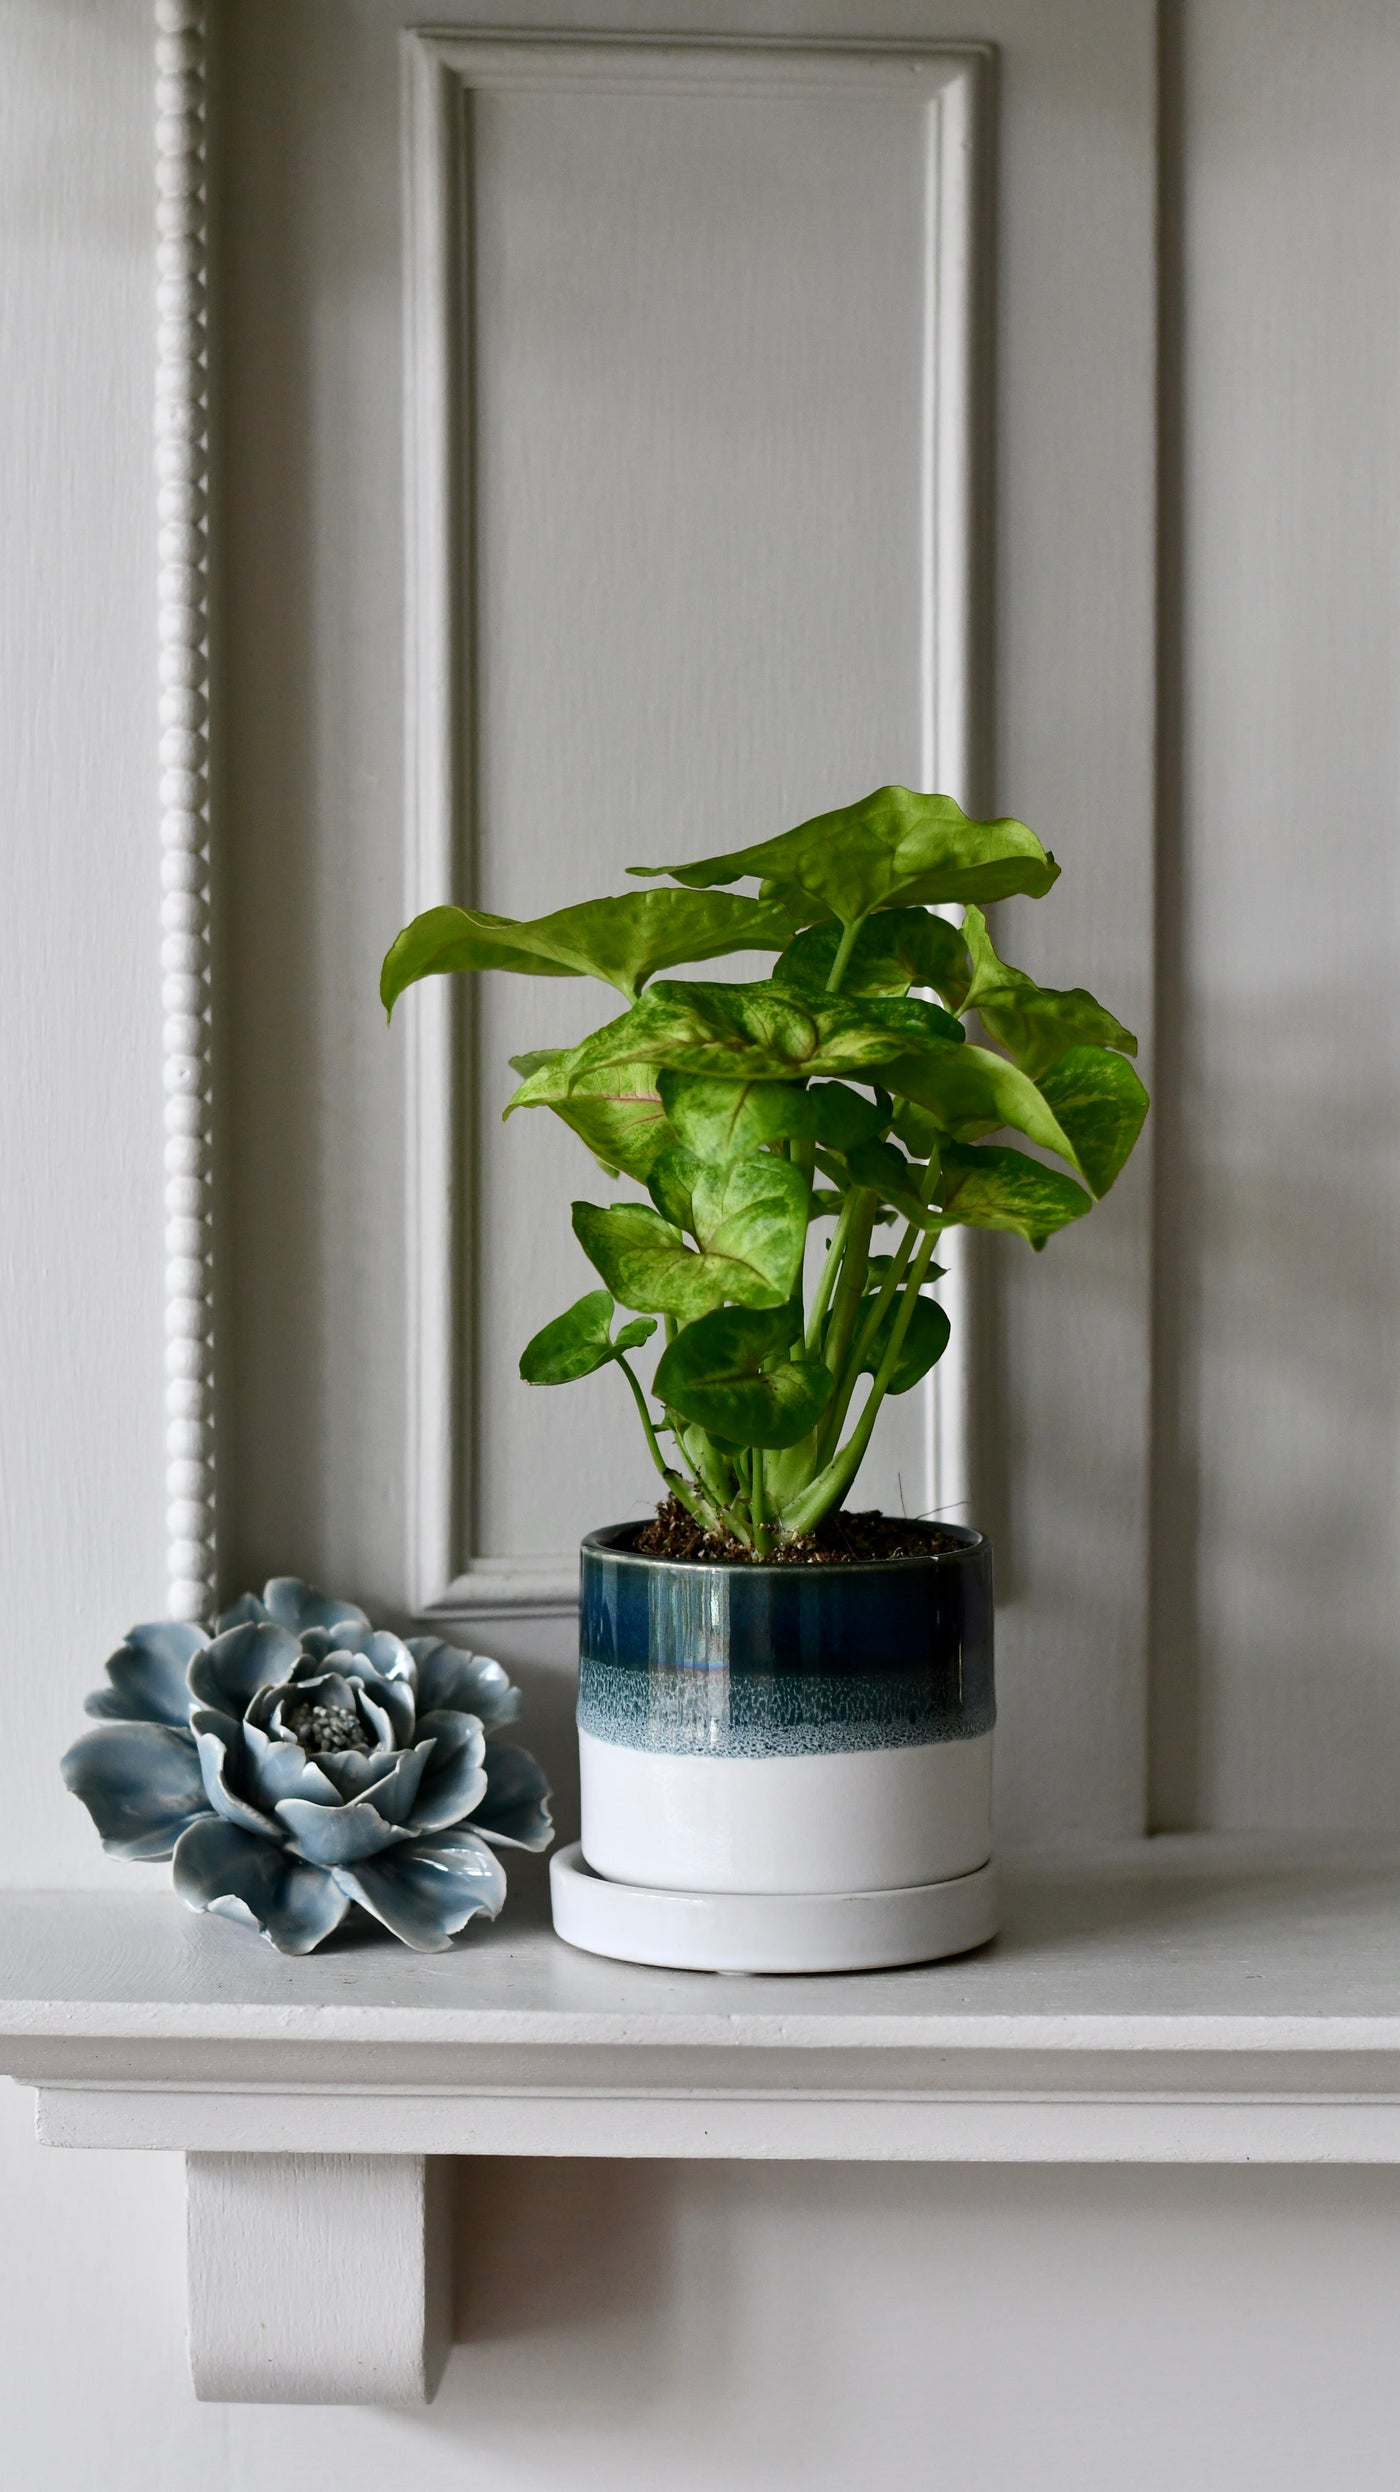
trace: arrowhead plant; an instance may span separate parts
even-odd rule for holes
[[[970,820],[950,798],[890,786],[770,840],[692,863],[631,869],[670,882],[521,921],[440,905],[415,918],[390,947],[380,981],[385,1010],[423,976],[484,969],[601,979],[627,1006],[579,1044],[514,1059],[521,1081],[504,1110],[548,1107],[631,1192],[608,1203],[574,1202],[573,1232],[600,1283],[537,1332],[520,1359],[527,1384],[560,1385],[612,1364],[623,1372],[665,1488],[703,1527],[761,1556],[813,1530],[850,1492],[887,1395],[910,1391],[943,1355],[950,1326],[932,1290],[939,1239],[953,1226],[1015,1233],[1037,1250],[1110,1190],[1148,1111],[1132,1034],[1084,989],[1050,990],[997,956],[983,911],[1001,897],[1048,893],[1060,869],[1022,822]],[[769,977],[749,984],[671,978],[670,969],[756,949],[776,954]],[[659,1330],[650,1387],[631,1361]],[[961,925],[935,912],[959,904]]]

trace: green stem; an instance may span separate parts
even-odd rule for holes
[[[809,1531],[841,1501],[857,1474],[902,1347],[937,1241],[937,1232],[927,1233],[913,1264],[887,1347],[856,1428],[846,1443],[788,1511],[784,1519],[789,1533]]]
[[[853,921],[844,928],[827,982],[826,992],[830,994],[838,993],[856,941],[864,921],[863,917]]]
[[[669,1430],[697,1488],[707,1516],[714,1527],[723,1526],[742,1538],[734,1509],[738,1502],[731,1489],[731,1502],[691,1455],[680,1426],[672,1420]],[[712,1458],[719,1467],[719,1458],[711,1450]]]
[[[818,1280],[802,1347],[803,1355],[810,1359],[816,1357],[820,1349],[821,1333],[849,1232],[854,1195],[848,1194],[839,1215]]]
[[[619,1352],[616,1356],[616,1363],[622,1370],[632,1391],[652,1458],[667,1488],[704,1528],[711,1528],[711,1516],[697,1503],[680,1474],[668,1465],[661,1450],[641,1386],[625,1355]]]
[[[828,1460],[839,1438],[854,1390],[878,1331],[888,1309],[905,1278],[911,1256],[921,1232],[911,1223],[852,1349],[821,1424],[819,1459]]]
[[[804,1234],[810,1231],[812,1214],[811,1199],[815,1168],[815,1143],[810,1139],[799,1139],[792,1140],[789,1146],[790,1161],[798,1170],[805,1184],[804,1223]],[[793,1362],[803,1357],[803,1337],[800,1333],[791,1346],[789,1357]],[[803,1275],[799,1267],[796,1291],[800,1308],[803,1286]]]
[[[877,1206],[877,1197],[873,1190],[858,1187],[850,1198],[853,1208],[843,1256],[841,1276],[835,1292],[832,1315],[822,1356],[834,1376],[841,1374],[848,1353],[868,1272],[869,1245]]]
[[[753,1476],[752,1511],[755,1551],[761,1557],[766,1557],[771,1551],[771,1533],[769,1527],[765,1485],[764,1453],[762,1447],[755,1447],[752,1454]]]

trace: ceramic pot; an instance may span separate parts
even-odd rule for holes
[[[583,1860],[598,1877],[632,1887],[717,1895],[818,1897],[913,1889],[970,1875],[989,1860],[994,1699],[991,1548],[975,1530],[942,1531],[927,1556],[820,1566],[686,1564],[637,1554],[631,1524],[592,1533],[582,1545],[579,1723]]]

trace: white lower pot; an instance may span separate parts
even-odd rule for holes
[[[992,1620],[990,1548],[977,1532],[931,1532],[928,1556],[821,1566],[709,1565],[644,1557],[632,1547],[633,1525],[592,1534],[583,1546],[579,1721],[582,1807],[582,1855],[560,1854],[553,1876],[556,1929],[573,1943],[604,1954],[718,1970],[816,1971],[925,1960],[982,1943],[996,1926],[991,1854]]]

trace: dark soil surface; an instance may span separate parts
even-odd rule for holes
[[[936,1524],[887,1516],[875,1510],[856,1513],[839,1511],[825,1518],[815,1531],[777,1546],[766,1561],[755,1561],[754,1553],[730,1535],[707,1534],[674,1497],[659,1505],[654,1520],[638,1526],[631,1546],[641,1554],[691,1563],[763,1563],[793,1565],[826,1565],[942,1554],[961,1546],[952,1533]]]

